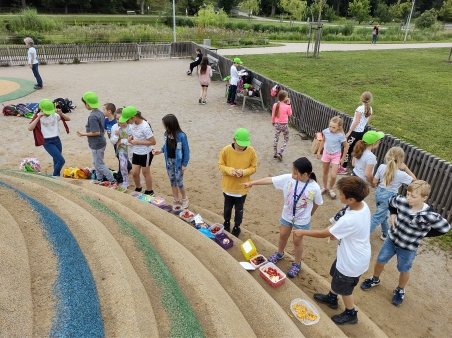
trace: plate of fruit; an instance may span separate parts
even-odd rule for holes
[[[224,226],[222,224],[216,223],[211,226],[210,230],[212,234],[217,235],[223,232]]]
[[[267,259],[261,254],[258,255],[250,260],[250,262],[256,269],[265,264],[266,262],[267,264]]]
[[[184,210],[179,213],[179,216],[184,220],[188,222],[192,222],[191,221],[195,215],[194,214],[194,213],[188,210]]]

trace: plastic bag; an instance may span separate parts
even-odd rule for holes
[[[278,94],[280,90],[280,86],[279,85],[275,85],[270,91],[271,98],[272,97],[276,97]]]

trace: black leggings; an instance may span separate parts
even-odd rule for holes
[[[191,62],[189,68],[190,68],[190,72],[193,72],[193,69],[201,63],[199,62]]]
[[[348,162],[351,162],[353,149],[356,143],[357,142],[363,138],[364,132],[357,132],[353,131],[350,135],[347,140],[348,145],[349,143],[349,147],[343,166],[345,168],[347,168],[348,164]]]
[[[230,225],[230,222],[232,214],[232,208],[235,207],[235,211],[234,224],[235,227],[239,227],[241,225],[243,217],[243,209],[247,194],[240,197],[236,197],[228,195],[223,193],[225,199],[224,204],[224,215],[225,225]]]

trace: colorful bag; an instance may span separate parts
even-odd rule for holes
[[[270,93],[271,97],[276,97],[278,94],[280,90],[280,86],[279,85],[275,85],[272,89],[271,87]]]
[[[4,105],[2,111],[2,112],[4,116],[17,116],[18,113],[16,109],[16,106],[12,104],[8,104],[10,105]]]
[[[24,158],[21,162],[19,169],[20,171],[33,172],[41,172],[41,169],[39,160],[36,158]]]

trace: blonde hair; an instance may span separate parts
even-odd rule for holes
[[[423,198],[424,197],[429,196],[429,195],[431,191],[431,186],[426,182],[422,180],[417,180],[408,185],[407,190],[407,191],[412,192],[420,190],[419,191],[419,192]]]
[[[34,44],[34,42],[32,38],[30,37],[26,37],[24,40],[24,44],[25,42],[28,46],[29,45],[33,46]]]
[[[342,118],[338,115],[336,116],[335,116],[329,121],[335,123],[338,125],[338,126],[341,132],[344,133],[343,130],[343,122]]]
[[[278,117],[279,113],[279,111],[280,103],[284,101],[288,96],[288,92],[283,90],[280,90],[278,94],[278,102],[275,109],[275,117]]]
[[[367,92],[362,93],[360,102],[364,105],[364,115],[367,119],[371,114],[371,108],[370,104],[372,100],[372,95],[370,92],[366,91]]]
[[[383,182],[385,186],[389,186],[390,184],[393,180],[398,169],[400,164],[403,163],[405,154],[402,148],[400,147],[393,147],[388,150],[388,151],[385,156],[385,161],[387,165],[385,174],[383,180]]]

